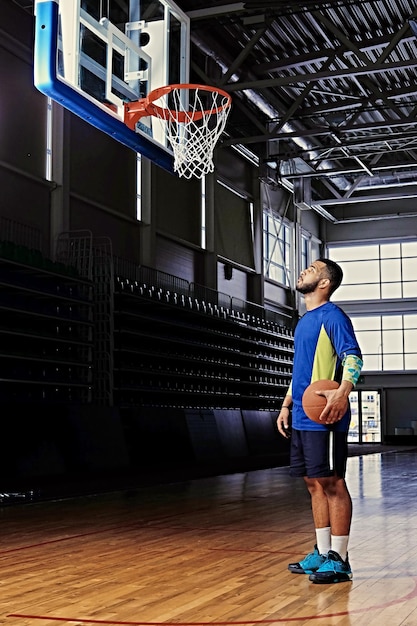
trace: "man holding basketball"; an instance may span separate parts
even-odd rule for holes
[[[362,355],[349,317],[337,306],[330,301],[330,297],[342,282],[343,272],[338,264],[326,258],[319,258],[300,274],[295,288],[305,297],[306,312],[297,324],[294,336],[294,359],[292,380],[277,419],[279,433],[288,439],[290,410],[292,405],[290,475],[297,477],[303,477],[311,497],[312,512],[316,535],[315,549],[299,562],[289,564],[288,568],[292,573],[307,574],[313,583],[335,583],[352,580],[352,573],[348,557],[348,545],[352,515],[352,502],[345,480],[347,456],[347,437],[350,421],[349,395],[358,380],[362,366]],[[334,380],[341,384],[335,389],[317,392],[326,398],[327,403],[321,414],[319,422],[309,420],[302,407],[302,397],[305,390],[312,382],[323,379]]]

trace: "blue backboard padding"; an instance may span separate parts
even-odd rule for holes
[[[145,137],[130,129],[120,120],[107,113],[94,103],[60,79],[57,75],[58,15],[58,3],[54,0],[39,2],[36,9],[34,60],[34,83],[37,89],[73,113],[80,117],[126,146],[141,154],[169,172],[173,174],[173,157],[168,153]]]

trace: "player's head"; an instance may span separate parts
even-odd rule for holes
[[[343,279],[343,272],[341,267],[335,262],[327,258],[320,258],[317,260],[325,265],[324,271],[326,275],[330,282],[329,291],[329,296],[333,294],[340,285]]]

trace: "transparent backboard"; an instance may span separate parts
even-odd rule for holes
[[[40,91],[125,145],[142,154],[169,171],[173,171],[173,156],[162,125],[152,116],[143,117],[132,131],[123,121],[125,104],[145,97],[155,88],[189,81],[189,18],[173,2],[166,0],[35,0],[34,83]]]

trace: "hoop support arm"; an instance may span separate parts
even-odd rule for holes
[[[146,108],[148,103],[146,97],[137,101],[130,102],[124,103],[124,122],[131,130],[135,130],[136,123],[142,118],[150,115]]]

